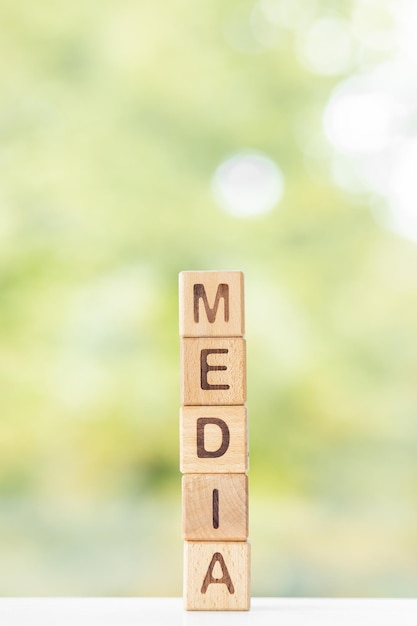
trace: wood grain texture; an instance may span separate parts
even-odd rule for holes
[[[181,340],[181,405],[243,405],[246,400],[246,346],[244,338],[186,338]]]
[[[184,601],[186,610],[248,610],[250,606],[250,545],[246,542],[185,542],[184,561]]]
[[[238,271],[186,271],[179,274],[180,335],[187,337],[231,337],[244,335],[244,282],[243,273]]]
[[[182,482],[183,526],[183,538],[189,541],[245,541],[248,537],[248,477],[244,474],[188,474],[183,476]]]
[[[248,469],[247,412],[245,406],[185,406],[180,408],[180,468],[182,473],[245,473]],[[224,446],[227,441],[228,447]]]

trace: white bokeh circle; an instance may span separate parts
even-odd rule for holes
[[[212,181],[212,191],[217,204],[226,212],[236,217],[247,218],[261,215],[269,212],[278,204],[282,197],[284,189],[284,178],[281,170],[273,160],[263,154],[256,152],[242,152],[228,158],[219,165],[214,174]]]

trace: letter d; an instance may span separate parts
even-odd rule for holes
[[[197,456],[200,458],[217,458],[223,456],[226,452],[229,446],[230,440],[230,433],[227,424],[222,419],[213,417],[202,417],[197,419]],[[219,448],[213,451],[205,449],[205,433],[204,429],[207,424],[212,424],[217,426],[220,428],[222,435],[222,442]]]

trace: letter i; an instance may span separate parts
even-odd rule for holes
[[[213,507],[213,528],[218,530],[219,526],[219,490],[217,489],[213,489],[212,495]]]

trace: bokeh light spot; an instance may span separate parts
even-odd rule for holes
[[[274,23],[291,30],[296,30],[311,21],[317,10],[317,0],[260,0],[260,7],[267,19]]]
[[[214,175],[212,183],[212,189],[215,200],[223,210],[237,217],[246,218],[267,213],[277,205],[283,195],[284,187],[284,180],[281,170],[271,159],[260,153],[239,153],[223,162],[217,169]]]
[[[415,0],[405,0],[394,4],[393,7],[397,25],[397,34],[399,50],[405,62],[411,62],[414,66],[417,62],[417,41],[416,37],[417,17],[417,5]]]
[[[353,10],[352,17],[352,26],[355,37],[366,47],[372,50],[381,51],[389,51],[395,46],[396,40],[396,34],[394,26],[394,17],[392,13],[393,5],[383,3],[379,0],[358,0]]]
[[[385,225],[396,232],[407,238],[417,242],[417,183],[416,174],[417,152],[417,140],[413,139],[406,142],[394,165],[390,183],[390,190],[388,195],[389,203],[389,218]]]
[[[300,61],[308,69],[314,73],[322,75],[337,75],[345,72],[349,70],[352,64],[353,51],[352,38],[349,23],[342,18],[330,16],[325,16],[314,20],[305,33],[301,31],[297,48]]]
[[[376,152],[385,148],[389,142],[398,118],[401,113],[401,106],[392,95],[378,91],[350,89],[347,85],[336,90],[331,97],[324,114],[324,129],[327,137],[336,149],[347,154],[355,154]]]

